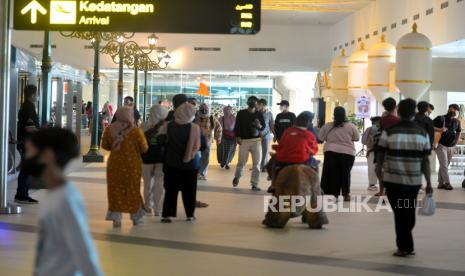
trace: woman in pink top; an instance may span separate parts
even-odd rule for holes
[[[350,201],[351,172],[355,159],[356,150],[354,142],[360,140],[360,134],[357,128],[351,123],[347,122],[346,113],[344,107],[336,107],[334,111],[334,122],[325,124],[319,134],[319,139],[325,142],[324,149],[324,160],[321,183],[321,186],[325,194],[332,195],[338,197],[341,193],[341,189],[344,197],[344,201]]]

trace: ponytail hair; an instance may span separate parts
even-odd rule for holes
[[[333,127],[343,127],[344,123],[348,122],[347,121],[346,112],[344,108],[339,106],[334,109],[334,120]]]

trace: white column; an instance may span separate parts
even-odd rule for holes
[[[6,0],[0,0],[0,214],[16,214],[21,213],[21,207],[10,205],[8,202],[8,144],[9,107],[10,95],[9,91],[10,71],[11,42],[10,17],[10,1]]]

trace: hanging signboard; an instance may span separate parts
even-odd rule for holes
[[[356,118],[363,119],[369,119],[371,116],[371,103],[370,98],[365,96],[362,96],[355,99],[355,112]]]
[[[59,0],[14,0],[14,29],[19,30],[81,31],[118,32],[192,33],[219,34],[255,34],[260,31],[261,13],[261,0]]]

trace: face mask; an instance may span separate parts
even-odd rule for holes
[[[45,169],[46,165],[42,163],[39,162],[39,157],[37,154],[37,156],[24,160],[24,161],[21,166],[21,170],[27,175],[29,175],[33,177],[40,177]]]
[[[207,115],[209,113],[208,109],[206,109],[202,108],[201,110],[200,108],[200,113],[204,115]]]

